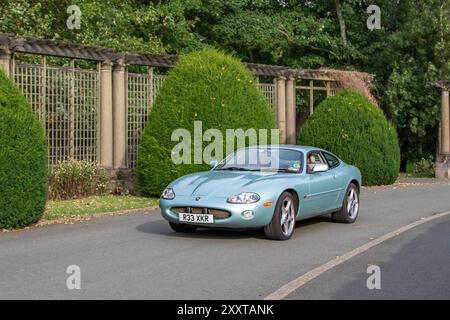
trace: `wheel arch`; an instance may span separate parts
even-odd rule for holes
[[[360,184],[358,180],[356,179],[352,179],[348,185],[353,184],[351,183],[355,184],[356,188],[357,186],[358,194],[360,191]]]
[[[297,211],[296,215],[297,217],[300,211],[300,207],[299,198],[297,191],[291,188],[289,188],[285,190],[281,193],[285,192],[289,192],[293,196],[297,207]]]

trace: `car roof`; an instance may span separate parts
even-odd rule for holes
[[[278,144],[280,145],[276,145],[280,148],[293,150],[297,151],[301,151],[306,153],[312,150],[320,150],[327,151],[320,148],[309,146],[296,145],[288,144]],[[268,148],[277,146],[275,145],[259,145],[257,146],[250,146],[247,148],[256,148],[254,147],[263,148]]]

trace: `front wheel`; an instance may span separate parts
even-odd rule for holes
[[[274,214],[270,223],[264,229],[265,234],[267,238],[275,240],[286,240],[290,239],[294,231],[296,220],[296,202],[294,198],[291,193],[287,192],[283,192],[279,198],[276,205]]]
[[[169,222],[170,227],[176,232],[187,233],[196,231],[197,227],[195,226],[183,224],[181,224]]]
[[[355,184],[351,183],[348,187],[345,194],[342,207],[339,211],[332,214],[333,221],[343,223],[351,223],[355,222],[358,216],[359,210],[359,191]]]

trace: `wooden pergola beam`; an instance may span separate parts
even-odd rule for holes
[[[436,81],[430,82],[430,86],[431,85],[438,88],[449,91],[450,89],[450,81],[446,80],[438,80]]]
[[[7,49],[14,52],[44,55],[73,59],[82,59],[100,62],[105,61],[111,61],[115,62],[119,60],[130,65],[142,65],[154,67],[159,67],[170,68],[175,66],[178,60],[178,56],[174,55],[166,55],[150,54],[135,52],[117,52],[108,48],[76,44],[60,41],[26,37],[19,37],[9,34],[0,34],[0,47]],[[258,76],[280,77],[312,80],[335,81],[333,77],[325,71],[321,70],[301,69],[294,69],[282,66],[260,64],[244,62],[243,64],[254,74]]]

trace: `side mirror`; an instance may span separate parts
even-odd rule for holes
[[[211,167],[212,168],[214,169],[219,163],[218,161],[214,160],[212,160],[209,164]]]
[[[316,164],[313,169],[312,172],[315,173],[321,172],[325,172],[329,170],[329,166],[326,164]]]

